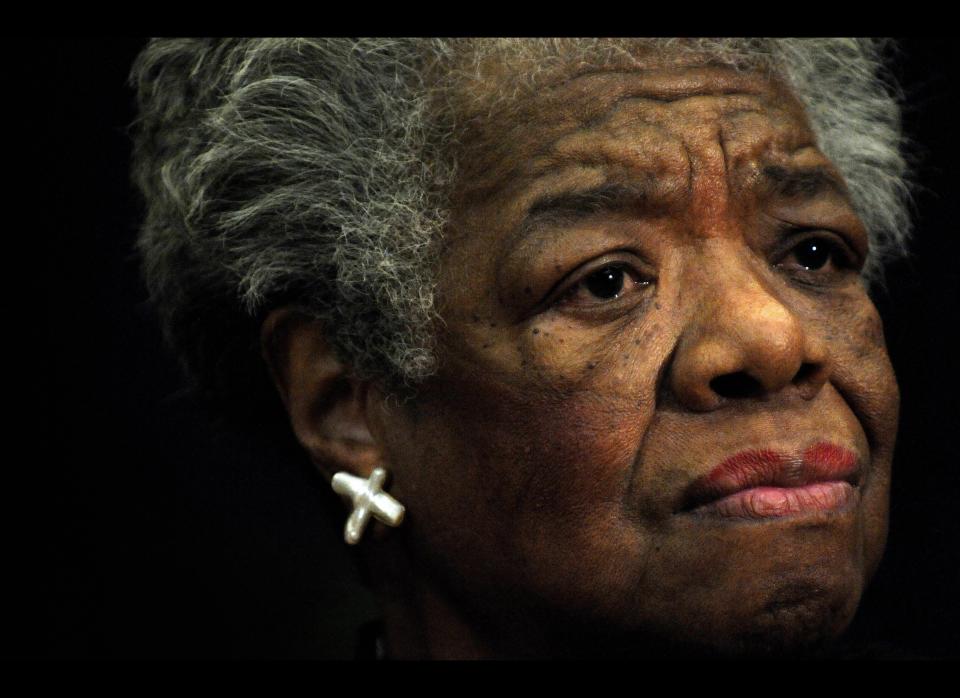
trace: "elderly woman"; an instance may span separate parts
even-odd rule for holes
[[[700,652],[728,654],[808,651],[828,644],[846,629],[883,551],[899,395],[869,287],[907,238],[898,107],[881,78],[877,43],[851,40],[193,40],[153,41],[133,69],[140,100],[134,171],[149,207],[140,242],[146,275],[170,340],[196,384],[228,404],[274,408],[279,395],[295,437],[344,502],[345,542],[356,545],[384,612],[382,650],[386,657],[548,657]]]

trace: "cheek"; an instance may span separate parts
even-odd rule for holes
[[[561,315],[547,316],[530,329],[520,348],[527,371],[522,393],[539,398],[513,404],[504,424],[508,431],[519,422],[532,437],[524,446],[523,461],[528,478],[521,487],[521,503],[539,503],[535,506],[518,506],[519,515],[541,518],[552,502],[557,516],[571,519],[571,523],[601,519],[601,510],[612,516],[623,516],[624,500],[635,477],[644,438],[655,412],[658,377],[669,350],[660,325],[652,318],[638,324],[612,323],[605,329],[579,326]]]
[[[862,419],[872,449],[892,458],[899,412],[899,390],[884,342],[882,322],[873,304],[865,298],[862,303],[850,305],[850,312],[832,314],[825,323],[828,328],[827,337],[830,344],[832,365],[832,381]]]
[[[595,367],[553,376],[547,388],[534,372],[524,373],[519,381],[509,385],[462,378],[477,372],[452,369],[419,404],[420,418],[412,438],[397,444],[396,455],[409,485],[397,478],[397,497],[406,488],[411,536],[424,555],[444,558],[439,564],[455,566],[459,579],[470,578],[473,584],[497,587],[519,583],[549,596],[594,586],[601,569],[612,567],[624,574],[624,566],[642,559],[643,532],[629,524],[625,500],[637,463],[637,456],[652,414],[654,377],[627,385],[614,379],[606,367],[616,356],[592,355]],[[629,361],[642,363],[635,352]]]
[[[667,336],[674,330],[663,320],[660,302],[649,296],[617,319],[581,319],[556,311],[550,311],[536,318],[524,332],[518,344],[522,367],[533,383],[563,392],[590,390],[600,397],[634,402],[652,400],[660,367],[671,350],[674,338]]]
[[[637,455],[650,416],[641,403],[599,394],[586,385],[561,399],[549,402],[538,411],[544,418],[527,420],[524,425],[536,437],[523,447],[525,451],[519,461],[525,479],[517,485],[516,515],[523,525],[535,527],[545,520],[555,529],[557,538],[578,534],[605,520],[620,520],[624,510],[624,498],[637,463]]]
[[[793,299],[794,306],[812,333],[816,332],[826,343],[829,355],[829,381],[845,400],[862,424],[872,453],[889,465],[895,441],[899,412],[899,389],[885,345],[882,321],[875,307],[861,286],[856,285],[845,292],[821,296],[796,295]]]
[[[881,319],[872,303],[865,299],[852,312],[832,314],[828,336],[831,346],[832,369],[831,382],[859,419],[869,444],[872,468],[862,507],[864,542],[864,564],[868,579],[879,564],[886,541],[891,473],[899,416],[899,391],[895,375],[886,350]]]

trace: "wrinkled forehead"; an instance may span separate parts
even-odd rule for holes
[[[648,176],[669,189],[670,182],[688,179],[697,166],[722,167],[733,183],[752,178],[762,166],[800,167],[831,166],[819,152],[802,106],[783,81],[766,69],[748,70],[713,64],[687,56],[684,61],[653,59],[615,62],[609,65],[572,66],[565,72],[554,66],[547,77],[522,81],[509,66],[496,70],[488,67],[482,81],[478,76],[472,81],[474,112],[463,128],[458,159],[460,174],[457,196],[462,201],[477,201],[518,183],[570,168],[603,170],[606,181],[620,173],[625,180]],[[476,106],[486,99],[490,104],[484,111]]]

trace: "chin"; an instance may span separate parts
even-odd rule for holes
[[[759,576],[752,583],[714,589],[707,594],[694,594],[686,598],[676,597],[670,612],[639,610],[634,622],[624,624],[608,618],[605,632],[597,632],[598,623],[583,622],[578,631],[563,634],[561,643],[570,643],[558,653],[587,658],[644,659],[798,658],[826,656],[848,628],[854,618],[864,587],[864,574],[852,564],[842,564],[828,570],[823,568],[799,570],[795,569],[779,577]]]
[[[801,573],[768,580],[763,593],[733,605],[734,612],[726,617],[719,616],[713,628],[703,628],[710,635],[698,638],[695,631],[684,638],[685,642],[702,651],[711,651],[720,656],[802,656],[815,656],[829,650],[851,624],[859,604],[865,583],[862,571],[854,566],[843,565],[830,569],[807,570]]]
[[[704,544],[687,560],[683,574],[676,574],[664,585],[676,591],[673,595],[659,594],[648,589],[634,597],[638,604],[632,628],[627,630],[617,655],[659,657],[821,657],[844,633],[853,620],[870,572],[865,547],[864,531],[855,523],[859,517],[853,512],[830,518],[830,524],[803,519],[769,524],[733,526],[721,544],[712,549]],[[658,569],[660,580],[679,570],[676,559]],[[659,596],[656,606],[651,608],[652,595]],[[705,568],[712,571],[707,580],[703,576]]]
[[[853,620],[860,597],[858,592],[849,594],[815,593],[808,590],[788,589],[772,598],[759,613],[727,627],[705,630],[700,623],[692,623],[679,634],[652,636],[646,633],[621,640],[614,648],[604,652],[605,656],[616,658],[696,659],[701,658],[733,659],[738,658],[812,658],[827,655]]]
[[[837,641],[853,620],[860,598],[860,589],[830,590],[786,588],[768,602],[752,622],[718,643],[717,647],[721,654],[736,656],[801,656],[821,653]]]

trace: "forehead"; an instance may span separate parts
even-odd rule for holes
[[[486,85],[483,90],[494,105],[483,118],[472,118],[465,130],[460,158],[459,202],[474,202],[536,183],[549,187],[571,179],[592,187],[614,179],[643,180],[662,197],[681,195],[682,184],[691,180],[695,172],[722,171],[732,187],[754,181],[765,168],[833,168],[818,150],[801,104],[781,81],[757,72],[744,72],[725,67],[693,65],[689,66],[593,68],[570,74],[495,102],[496,85]],[[502,73],[487,76],[487,83],[508,82]]]

